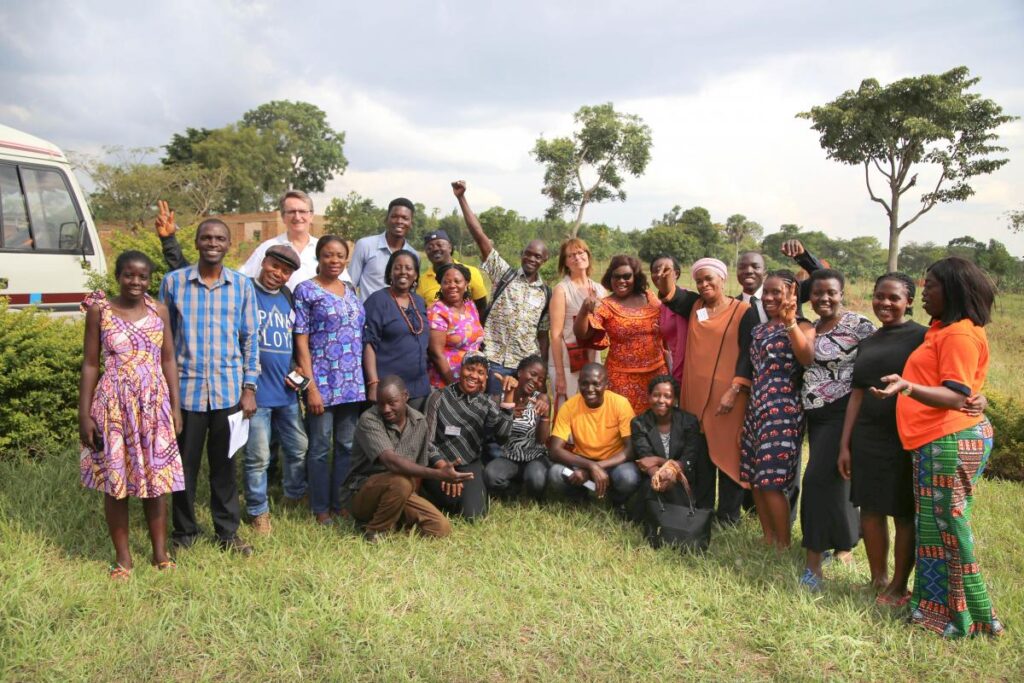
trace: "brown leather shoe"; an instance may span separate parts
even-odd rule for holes
[[[219,543],[221,550],[234,552],[244,557],[248,557],[252,555],[254,551],[253,547],[237,536],[234,537],[226,540],[220,540]]]
[[[252,518],[250,522],[254,532],[260,535],[268,535],[271,533],[272,529],[269,512],[265,512]]]

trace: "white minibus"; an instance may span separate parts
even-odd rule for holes
[[[63,152],[52,143],[0,124],[0,297],[7,297],[12,309],[31,305],[50,310],[61,311],[76,310],[86,291],[86,279],[89,271],[106,272],[106,264],[95,227],[82,192]]]

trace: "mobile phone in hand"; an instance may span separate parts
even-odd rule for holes
[[[588,480],[583,483],[583,487],[593,492],[597,491],[596,490],[596,484],[592,480]],[[573,470],[568,467],[563,467],[562,471],[562,475],[566,480],[573,475]]]
[[[286,378],[291,382],[292,387],[301,392],[305,390],[309,384],[310,379],[305,377],[294,370],[287,374]]]

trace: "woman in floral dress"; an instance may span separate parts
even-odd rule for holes
[[[129,250],[118,257],[114,270],[121,292],[110,300],[100,290],[88,296],[81,306],[86,312],[86,329],[79,401],[79,428],[82,450],[80,465],[82,485],[104,492],[105,517],[115,550],[115,562],[110,568],[110,577],[118,581],[129,578],[133,565],[128,540],[128,497],[142,498],[152,546],[152,562],[159,570],[175,567],[166,550],[166,494],[184,489],[183,470],[175,435],[181,428],[178,376],[170,328],[167,309],[148,295],[153,264],[144,253]],[[100,376],[101,348],[105,372]]]
[[[438,300],[433,303],[427,312],[430,334],[428,353],[431,363],[428,367],[431,387],[443,388],[458,380],[459,370],[465,357],[479,352],[483,337],[483,330],[476,305],[469,297],[468,287],[470,272],[463,264],[450,263],[440,266],[436,274],[440,287]]]

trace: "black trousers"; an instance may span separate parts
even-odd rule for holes
[[[697,454],[695,465],[696,479],[694,490],[695,506],[702,509],[715,509],[716,489],[718,502],[716,515],[720,522],[735,523],[740,520],[744,489],[727,475],[716,467],[710,458],[706,439],[703,434],[699,434]]]
[[[437,480],[424,480],[421,487],[421,495],[440,509],[457,513],[469,520],[483,517],[487,514],[489,506],[489,498],[483,474],[484,470],[484,463],[479,459],[471,463],[457,466],[456,470],[460,472],[473,472],[473,479],[463,482],[463,490],[460,496],[452,497],[443,493],[441,489],[441,482]]]
[[[184,539],[194,537],[200,533],[194,508],[204,446],[208,457],[210,474],[210,507],[216,535],[221,540],[229,540],[235,537],[240,522],[240,509],[236,475],[235,460],[228,457],[229,435],[228,415],[235,409],[224,409],[202,412],[182,411],[184,427],[177,439],[183,465],[185,490],[172,493],[173,538]]]

